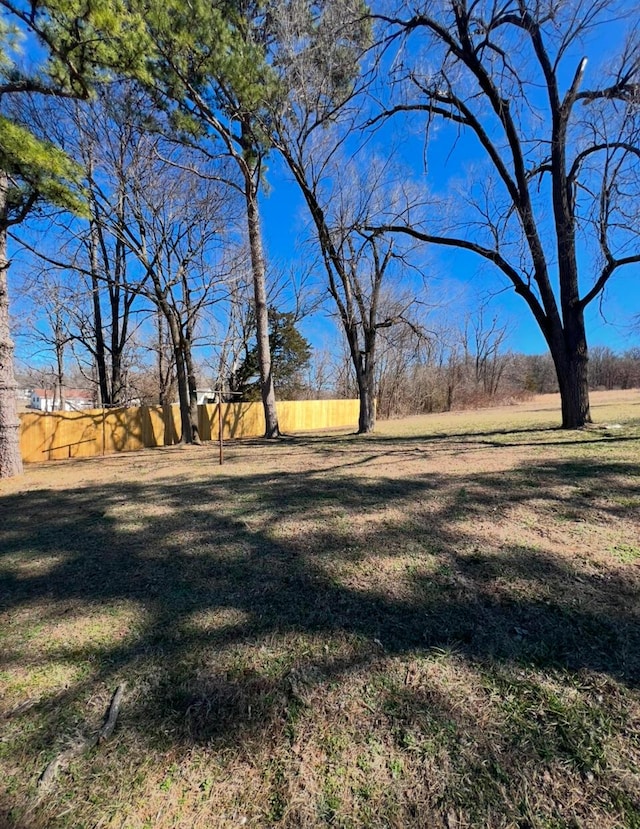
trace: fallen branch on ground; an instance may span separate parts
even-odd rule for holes
[[[97,736],[97,744],[100,744],[109,739],[115,727],[119,713],[125,686],[123,682],[117,687],[112,699],[108,712],[107,717]]]
[[[25,712],[36,705],[40,700],[36,697],[30,698],[16,705],[7,711],[2,716],[2,718],[8,720]]]
[[[93,737],[79,738],[71,746],[60,753],[48,764],[38,779],[37,786],[40,798],[49,792],[59,771],[66,766],[74,759],[86,751],[108,740],[114,730],[119,713],[126,683],[120,683],[113,695],[104,723],[99,731]]]

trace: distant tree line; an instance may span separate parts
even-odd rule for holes
[[[553,360],[548,353],[529,355],[498,347],[477,351],[463,336],[458,340],[449,338],[416,343],[405,337],[397,337],[382,348],[378,365],[377,386],[377,414],[381,419],[511,404],[524,401],[534,395],[555,393],[559,391]],[[592,390],[640,389],[640,348],[633,348],[618,354],[608,347],[594,346],[591,351],[589,366],[589,385]],[[357,391],[355,380],[344,362],[342,372],[337,371],[338,395],[353,396]]]
[[[482,306],[474,313],[468,313],[461,327],[446,325],[425,335],[416,324],[389,331],[381,341],[375,379],[377,416],[383,419],[516,403],[538,394],[558,393],[559,388],[552,358],[548,353],[528,355],[506,347],[507,327],[499,324],[496,317],[488,319]],[[299,400],[358,396],[358,385],[349,354],[315,349],[299,331],[295,312],[281,312],[273,305],[269,312],[269,331],[274,387],[278,400]],[[227,375],[214,377],[211,364],[200,362],[194,366],[194,385],[215,395],[214,386],[227,402],[253,402],[261,400],[255,331],[249,308],[244,338],[239,342],[234,361],[226,366]],[[171,403],[178,399],[175,364],[170,349],[155,351],[156,370],[164,365],[167,374],[151,370],[144,356],[131,351],[122,369],[119,405]],[[606,346],[593,346],[589,363],[589,386],[593,390],[640,389],[640,347],[618,353]],[[94,388],[96,406],[99,402],[99,377],[88,377],[81,362],[67,361],[62,369],[57,359],[47,368],[23,368],[16,377],[21,388],[39,387],[49,391],[52,401],[63,400],[63,387]],[[52,353],[57,356],[64,350],[65,334]],[[60,313],[58,329],[68,332]]]

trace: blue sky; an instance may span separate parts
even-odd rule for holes
[[[492,295],[489,306],[492,312],[500,314],[509,325],[509,346],[515,350],[531,354],[544,353],[546,345],[538,327],[525,304],[498,271],[473,254],[429,246],[426,252],[428,281],[435,295],[457,297],[464,294],[470,304],[476,295]],[[601,308],[597,300],[587,308],[587,330],[590,346],[605,345],[619,352],[640,344],[640,268],[634,266],[622,270],[613,277],[605,291]],[[269,186],[261,201],[262,220],[267,252],[273,261],[293,261],[301,255],[301,245],[308,237],[307,215],[296,185],[275,158],[270,161],[268,177]],[[333,324],[316,316],[303,323],[304,334],[316,345],[322,347],[335,330]]]
[[[436,295],[458,297],[462,294],[470,305],[491,295],[490,308],[493,313],[499,313],[509,324],[511,348],[527,353],[543,353],[546,349],[546,344],[526,304],[504,277],[494,268],[475,255],[461,251],[430,246],[426,254],[428,281]],[[457,136],[455,151],[451,152],[451,130],[441,130],[429,144],[427,175],[423,169],[424,153],[423,129],[418,116],[411,115],[414,121],[394,124],[380,131],[371,146],[371,151],[383,154],[389,146],[394,146],[414,175],[423,179],[425,186],[440,196],[449,195],[452,180],[459,179],[463,167],[478,155],[475,140],[464,135]],[[602,345],[621,351],[640,344],[640,266],[629,266],[616,272],[610,280],[600,302],[597,298],[585,309],[588,341],[591,346]],[[295,255],[296,243],[305,233],[305,209],[296,188],[274,156],[269,162],[268,191],[262,198],[262,217],[267,249],[272,257],[283,261]],[[586,88],[599,85],[607,62],[620,45],[625,31],[626,21],[617,20],[589,34],[566,58],[561,67],[561,78],[568,86],[583,56],[589,56],[583,82]],[[587,276],[591,263],[586,245],[579,256],[582,273],[581,289],[583,293],[589,288]],[[313,338],[313,323],[307,323],[306,328]]]
[[[481,298],[491,295],[490,311],[500,315],[508,325],[510,333],[509,347],[527,353],[542,353],[546,346],[537,326],[524,302],[497,271],[474,255],[445,248],[431,247],[425,254],[427,281],[433,296],[459,301],[461,296],[460,317]],[[302,245],[308,238],[308,222],[305,208],[296,186],[274,153],[268,163],[268,187],[261,197],[262,222],[267,252],[272,261],[282,264],[299,261],[308,248]],[[587,310],[587,332],[590,346],[607,345],[618,351],[640,344],[640,321],[633,318],[640,317],[640,268],[634,266],[614,275],[605,292],[601,306],[596,300]],[[461,161],[474,150],[473,143],[464,139],[458,141],[457,154],[451,155],[447,135],[442,135],[429,146],[428,186],[441,193],[446,193],[450,179],[458,176]],[[423,145],[420,125],[402,133],[402,125],[397,128],[400,133],[399,152],[417,177],[422,175]],[[333,347],[337,335],[334,322],[318,314],[302,322],[302,328],[306,336],[318,347]],[[597,75],[599,66],[610,48],[616,45],[619,33],[618,26],[612,26],[599,41],[584,44],[592,53],[584,82]],[[393,126],[377,135],[372,151],[383,153],[399,139]],[[19,281],[21,274],[15,273],[9,277],[12,283]],[[580,58],[576,55],[571,66]]]

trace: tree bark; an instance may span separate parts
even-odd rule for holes
[[[181,432],[180,443],[191,443],[191,422],[187,374],[185,369],[184,356],[179,343],[174,346],[174,355],[178,389],[179,403],[181,418]]]
[[[192,352],[193,332],[193,310],[190,291],[186,269],[183,269],[183,299],[185,306],[185,318],[182,328],[181,348],[183,352],[189,399],[189,412],[191,436],[191,442],[198,445],[202,443],[199,432],[199,426],[197,396],[197,384],[196,375]]]
[[[182,348],[186,375],[189,406],[190,442],[199,445],[202,443],[199,432],[197,394],[197,387],[195,371],[191,349],[191,339],[188,337],[182,340]]]
[[[265,268],[255,177],[256,172],[248,163],[245,175],[245,194],[247,210],[247,222],[250,247],[256,316],[257,342],[261,392],[265,418],[265,438],[276,438],[280,435],[272,373],[269,337],[269,324],[266,291]]]
[[[359,401],[358,434],[369,434],[375,429],[375,379],[374,375],[375,363],[375,332],[369,332],[369,337],[365,332],[365,340],[368,344],[362,352],[360,348],[359,329],[357,324],[351,323],[343,315],[341,318],[347,339],[352,362],[355,370]]]
[[[376,355],[376,338],[377,332],[375,327],[365,327],[364,334],[364,351],[359,354],[360,369],[357,374],[360,404],[358,434],[367,434],[373,432],[375,425],[375,377]]]
[[[359,373],[357,377],[359,397],[359,413],[358,434],[367,434],[374,431],[376,419],[375,406],[375,385],[373,376],[373,372],[369,370]]]
[[[587,375],[587,365],[586,360],[574,359],[569,361],[563,374],[558,375],[561,399],[562,419],[562,428],[567,429],[578,429],[591,422]]]
[[[195,374],[192,361],[190,336],[185,336],[179,314],[169,301],[156,273],[149,271],[154,290],[154,301],[158,310],[159,355],[162,353],[162,317],[166,321],[174,360],[178,391],[181,420],[181,443],[200,444],[198,425],[197,405],[192,406],[195,395]],[[160,376],[162,381],[162,371],[160,367]]]
[[[20,423],[17,416],[15,395],[16,387],[13,362],[14,346],[10,335],[7,272],[9,264],[7,257],[7,223],[6,200],[8,181],[5,173],[0,171],[0,478],[8,478],[22,473],[23,469],[20,448]]]
[[[161,406],[171,403],[173,395],[174,381],[175,374],[172,355],[173,351],[169,352],[169,345],[165,335],[164,322],[164,316],[161,308],[158,306],[156,311],[158,336],[157,343],[157,349],[158,359],[157,363],[158,381],[158,399]]]
[[[64,344],[60,337],[60,333],[57,329],[56,334],[56,342],[55,346],[56,356],[56,386],[58,397],[58,408],[61,412],[65,410],[64,385]],[[56,392],[54,389],[54,398],[53,409],[56,410]]]
[[[106,358],[106,348],[103,325],[101,299],[101,288],[99,278],[99,253],[101,238],[101,233],[97,218],[96,203],[92,193],[90,203],[92,211],[92,216],[89,223],[89,249],[93,315],[92,326],[95,339],[94,357],[96,364],[98,379],[100,403],[101,407],[106,408],[113,404],[112,392],[113,384],[109,387]],[[89,178],[93,178],[93,158],[91,154],[88,161],[88,170]]]
[[[169,333],[174,361],[181,419],[181,430],[180,443],[192,443],[192,435],[190,401],[186,366],[179,320],[174,317],[173,310],[164,295],[157,277],[152,274],[152,280],[154,287],[157,306],[166,321]]]
[[[548,341],[556,372],[561,397],[562,429],[578,429],[591,422],[588,381],[588,354],[583,313],[581,309],[575,309],[566,317],[563,329],[557,332]]]
[[[126,250],[122,238],[126,229],[123,214],[124,196],[120,187],[115,212],[118,231],[116,235],[114,252],[110,253],[105,241],[104,230],[100,223],[100,215],[95,198],[91,199],[93,217],[90,221],[89,245],[93,310],[92,333],[96,342],[91,348],[96,362],[102,407],[123,405],[126,400],[123,370],[123,356],[128,338],[128,324],[133,297],[126,284]],[[102,303],[103,294],[108,301],[110,316],[106,329],[103,320]],[[107,347],[106,330],[110,328],[110,345]],[[90,159],[90,174],[93,174],[93,163]]]
[[[97,370],[101,407],[108,407],[112,402],[107,376],[105,343],[103,331],[102,312],[100,301],[100,288],[98,276],[98,260],[96,234],[96,223],[93,218],[90,223],[90,239],[89,241],[93,315],[92,326],[95,339],[95,347],[94,356]]]

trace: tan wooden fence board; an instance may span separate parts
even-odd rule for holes
[[[31,412],[21,414],[21,449],[23,460],[28,463],[114,453],[175,444],[179,440],[181,429],[179,406],[161,406],[45,413]],[[318,400],[314,401],[285,401],[276,403],[280,427],[283,432],[315,431],[330,428],[354,428],[358,421],[359,405],[358,400]],[[264,435],[265,423],[262,403],[222,403],[223,436],[225,440],[260,436]],[[203,440],[218,440],[218,406],[209,404],[198,407],[200,433]]]

